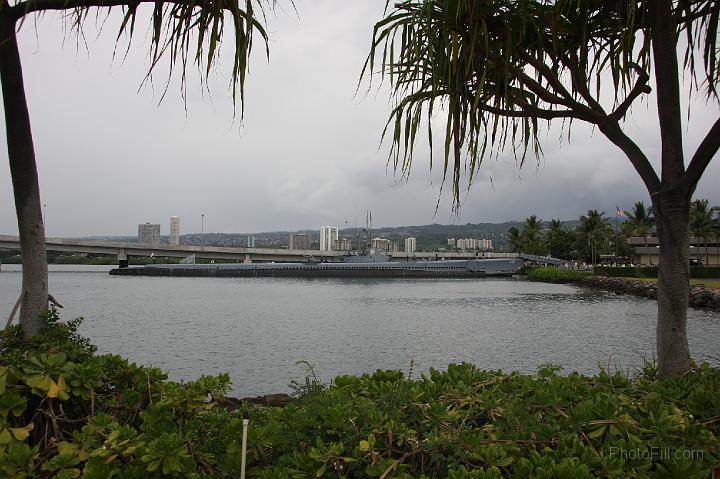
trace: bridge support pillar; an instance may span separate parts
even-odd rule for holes
[[[251,254],[246,254],[244,259],[243,263],[248,264],[252,263],[252,261],[250,255]]]
[[[129,265],[129,263],[126,251],[124,249],[120,249],[119,251],[118,249],[118,262],[119,268],[127,268]]]

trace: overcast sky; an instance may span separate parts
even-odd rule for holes
[[[542,218],[574,219],[594,208],[613,216],[616,204],[628,210],[634,201],[648,199],[643,184],[622,153],[597,132],[579,124],[573,127],[571,142],[561,142],[556,128],[543,135],[544,159],[530,158],[521,170],[510,155],[487,161],[465,200],[458,218],[452,214],[450,196],[443,194],[436,214],[441,172],[430,173],[426,148],[418,148],[410,180],[400,182],[386,164],[386,149],[377,146],[389,109],[387,89],[364,85],[356,96],[357,80],[370,43],[373,24],[381,18],[384,0],[296,0],[297,12],[279,9],[270,21],[270,61],[256,48],[247,85],[244,123],[234,120],[227,75],[232,66],[229,47],[205,91],[198,85],[196,69],[189,70],[187,112],[175,83],[160,106],[161,74],[153,86],[139,88],[148,66],[146,30],[143,25],[126,60],[112,57],[118,17],[112,14],[99,37],[93,24],[87,25],[87,48],[65,38],[62,17],[51,14],[25,24],[19,36],[48,236],[135,235],[138,222],[162,223],[162,234],[168,234],[170,215],[181,216],[181,233],[200,232],[201,215],[205,214],[205,231],[235,233],[316,228],[322,225],[353,226],[370,209],[377,226],[507,221],[535,214]],[[626,128],[657,166],[659,144],[656,109],[652,100],[635,107]],[[18,234],[5,143],[4,119],[0,160],[0,234]],[[717,105],[694,100],[686,127],[686,152],[689,157],[720,111]],[[696,194],[720,205],[720,161],[716,158],[707,170]]]

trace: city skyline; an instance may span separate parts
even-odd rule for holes
[[[438,166],[430,173],[427,152],[420,144],[410,178],[398,178],[387,164],[387,145],[377,148],[390,106],[385,85],[363,83],[358,90],[358,77],[369,48],[373,24],[382,17],[382,3],[317,1],[297,1],[298,14],[280,9],[269,18],[270,62],[259,51],[253,56],[242,119],[232,107],[224,73],[230,68],[226,51],[205,92],[191,71],[185,104],[174,79],[163,102],[157,106],[162,90],[147,84],[138,92],[147,64],[141,44],[132,47],[127,59],[111,61],[115,36],[107,31],[97,37],[88,24],[88,51],[64,44],[61,17],[50,13],[38,20],[38,29],[22,28],[19,36],[38,163],[40,185],[48,236],[130,235],[141,219],[165,225],[171,213],[183,218],[183,231],[200,231],[203,213],[206,231],[294,231],[314,229],[323,224],[361,225],[365,210],[374,210],[377,226],[518,221],[532,214],[542,218],[576,218],[593,208],[611,214],[616,204],[628,210],[636,200],[650,201],[640,179],[621,152],[585,125],[574,125],[570,141],[559,142],[560,130],[554,127],[542,134],[543,159],[528,158],[520,170],[511,151],[485,162],[456,219],[453,214],[447,184],[440,196],[442,180]],[[635,107],[625,126],[656,166],[660,158],[656,108],[652,99]],[[6,149],[0,155],[0,234],[18,233]],[[692,97],[692,117],[683,116],[687,153],[693,152],[717,108],[705,105],[701,94]],[[720,204],[720,191],[714,185],[720,176],[720,162],[713,161],[694,195]],[[65,84],[64,95],[57,96],[56,84]],[[442,115],[438,113],[436,131],[442,131]],[[147,28],[139,17],[137,29]],[[6,141],[2,127],[0,141]]]

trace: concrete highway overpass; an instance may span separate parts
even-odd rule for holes
[[[227,247],[188,245],[149,244],[115,241],[56,238],[46,238],[46,247],[48,251],[116,255],[120,265],[127,264],[128,256],[138,256],[147,257],[151,256],[185,258],[193,255],[197,258],[235,262],[273,262],[340,261],[343,256],[347,256],[350,252],[344,251],[297,250],[266,248]],[[393,261],[437,260],[484,258],[513,258],[517,257],[536,262],[561,265],[564,261],[551,258],[515,253],[450,252],[390,252]],[[20,250],[20,244],[18,236],[0,235],[0,249]]]

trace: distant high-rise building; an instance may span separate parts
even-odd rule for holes
[[[340,238],[334,241],[333,250],[342,251],[348,251],[352,249],[352,243],[351,239],[347,238]]]
[[[416,238],[412,237],[410,238],[406,238],[405,241],[405,252],[409,253],[416,252]]]
[[[170,216],[170,245],[180,245],[180,221],[179,217],[175,216]]]
[[[456,242],[455,238],[448,238],[447,242],[448,246],[452,247],[456,247]]]
[[[255,237],[250,235],[248,235],[247,238],[247,243],[246,243],[248,248],[254,248],[255,246]]]
[[[320,230],[320,251],[331,251],[334,245],[334,241],[338,239],[338,227],[324,226]]]
[[[388,252],[399,252],[400,250],[400,248],[399,241],[390,241],[389,245],[388,246]]]
[[[293,250],[307,250],[311,249],[312,239],[311,235],[306,233],[294,233],[289,235],[288,244],[288,249]]]
[[[383,238],[373,238],[371,241],[371,248],[379,252],[386,252],[390,251],[391,241],[387,239]]]
[[[138,242],[145,244],[160,244],[160,224],[154,224],[147,223],[143,224],[138,224]]]
[[[493,250],[492,240],[471,238],[467,238],[465,239],[456,239],[458,240],[451,239],[448,240],[448,244],[450,245],[450,241],[453,240],[455,247],[460,250]]]

